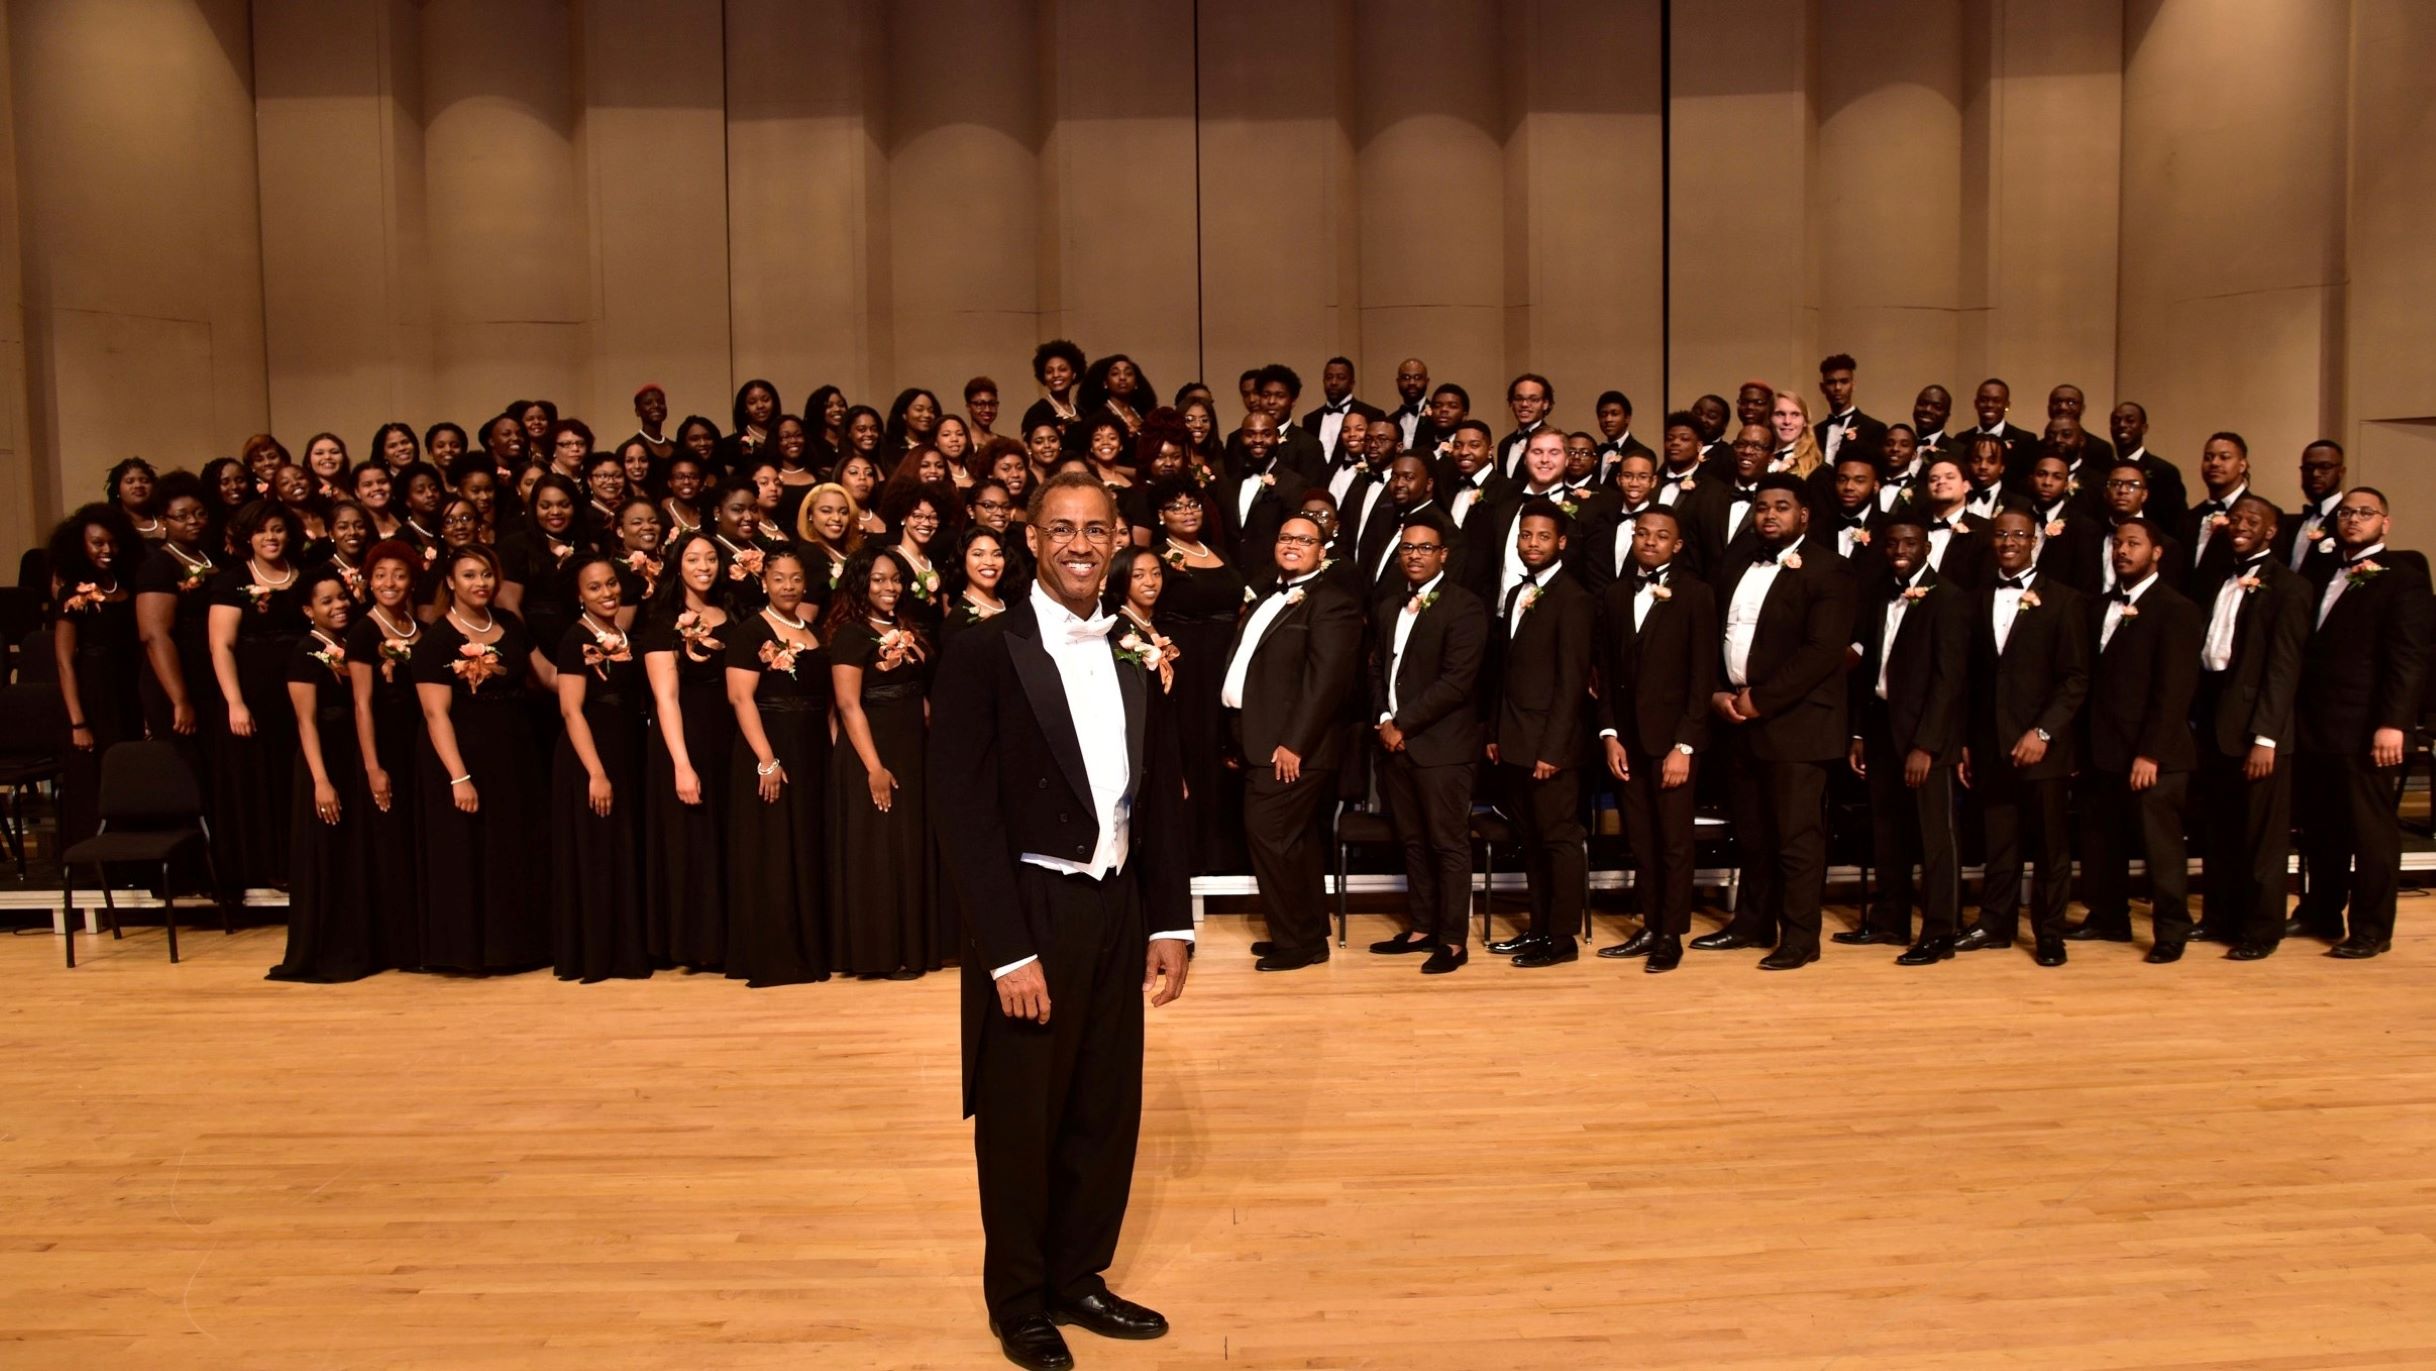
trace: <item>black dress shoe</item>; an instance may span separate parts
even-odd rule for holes
[[[1746,939],[1730,930],[1720,930],[1691,940],[1689,944],[1692,949],[1706,951],[1733,950],[1760,947],[1765,944]]]
[[[1578,943],[1568,936],[1561,943],[1551,939],[1540,942],[1513,958],[1513,965],[1525,969],[1551,966],[1576,961],[1579,955]]]
[[[1077,1326],[1102,1337],[1131,1340],[1152,1340],[1163,1336],[1170,1330],[1167,1321],[1158,1312],[1104,1291],[1053,1307],[1050,1316],[1056,1324]]]
[[[2128,924],[2117,926],[2100,925],[2087,920],[2062,935],[2070,941],[2094,941],[2129,942],[2133,940]]]
[[[2312,937],[2332,942],[2342,940],[2343,931],[2339,921],[2331,923],[2320,921],[2306,914],[2296,913],[2285,922],[2283,933],[2287,937]]]
[[[1275,951],[1261,957],[1255,962],[1256,970],[1264,972],[1285,972],[1327,962],[1328,953],[1324,946],[1318,950],[1300,953]]]
[[[2370,940],[2354,937],[2346,939],[2331,949],[2327,955],[2340,959],[2361,960],[2373,958],[2390,950],[2391,946],[2390,940]]]
[[[1434,944],[1432,940],[1425,937],[1417,939],[1406,936],[1399,937],[1372,943],[1368,948],[1371,953],[1381,955],[1401,955],[1428,952]]]
[[[1276,950],[1276,945],[1272,940],[1255,940],[1250,944],[1249,951],[1256,957],[1268,956]]]
[[[2268,942],[2243,941],[2236,944],[2225,954],[2228,960],[2252,961],[2263,960],[2273,955],[2277,948],[2276,943]]]
[[[1526,932],[1514,936],[1489,942],[1484,945],[1484,950],[1494,955],[1508,956],[1520,953],[1530,949],[1540,940],[1537,934]]]
[[[2184,952],[2184,944],[2179,942],[2166,943],[2161,942],[2154,945],[2144,960],[2149,964],[2168,964],[2180,960]]]
[[[2067,953],[2064,943],[2060,940],[2042,940],[2037,942],[2034,954],[2035,963],[2042,967],[2052,967],[2066,965]]]
[[[1440,975],[1449,973],[1468,963],[1468,949],[1460,952],[1451,952],[1442,945],[1434,949],[1420,970],[1426,975]]]
[[[1955,939],[1950,937],[1926,938],[1911,946],[1896,958],[1896,964],[1903,966],[1917,966],[1928,965],[1953,958],[1955,951]]]
[[[1782,946],[1758,963],[1759,970],[1774,971],[1796,969],[1819,960],[1820,954],[1817,949],[1798,949]]]
[[[1850,945],[1907,945],[1910,941],[1909,935],[1900,935],[1892,932],[1864,927],[1860,929],[1839,931],[1831,935],[1831,940],[1839,944]]]
[[[2226,935],[2206,922],[2201,922],[2195,926],[2189,936],[2188,941],[2224,944],[2236,944],[2239,940]]]
[[[1674,970],[1681,964],[1683,950],[1681,941],[1677,936],[1667,935],[1659,938],[1649,951],[1644,966],[1645,973],[1657,974]]]
[[[1008,1360],[1031,1371],[1069,1371],[1076,1363],[1051,1317],[1044,1313],[991,1322],[991,1330],[999,1339],[1004,1354]]]
[[[2012,938],[1999,936],[1983,926],[1975,926],[1955,939],[1954,950],[1959,953],[2011,947]]]
[[[1622,943],[1599,949],[1596,955],[1607,958],[1629,958],[1646,956],[1653,950],[1660,937],[1645,925],[1641,930]]]

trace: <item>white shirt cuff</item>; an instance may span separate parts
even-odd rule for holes
[[[1618,730],[1613,728],[1601,729],[1598,736],[1603,739],[1614,738],[1619,738]]]
[[[1148,935],[1148,940],[1154,941],[1163,939],[1190,942],[1196,941],[1195,930],[1185,929],[1153,932]]]
[[[2276,748],[2276,741],[2269,737],[2259,736],[2253,738],[2254,745],[2272,750]]]
[[[992,973],[993,980],[1002,979],[1014,971],[1035,963],[1039,960],[1038,955],[1033,955],[994,969]]]

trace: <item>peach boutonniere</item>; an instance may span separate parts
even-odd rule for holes
[[[1174,659],[1177,654],[1170,639],[1152,632],[1147,640],[1138,632],[1128,632],[1119,640],[1115,654],[1117,659],[1157,673],[1160,678],[1163,693],[1172,689]]]
[[[70,614],[97,611],[107,597],[95,583],[86,582],[76,584],[73,592],[61,605],[62,611]]]
[[[1404,608],[1404,613],[1417,615],[1431,607],[1438,601],[1441,591],[1433,590],[1423,594],[1409,595]]]
[[[2373,579],[2384,572],[2385,568],[2373,560],[2365,560],[2347,569],[2345,573],[2347,584],[2355,584]]]
[[[2120,617],[2127,620],[2139,617],[2140,611],[2136,605],[2127,603],[2122,606],[2120,613]]]
[[[2254,593],[2262,586],[2261,578],[2254,574],[2237,577],[2236,584],[2244,594]]]
[[[1970,526],[1964,518],[1956,517],[1950,522],[1950,531],[1958,535],[1970,532]]]
[[[1866,526],[1848,530],[1854,545],[1866,547],[1872,545],[1872,533]]]
[[[1290,607],[1301,604],[1306,597],[1306,592],[1302,586],[1294,586],[1287,590],[1284,597],[1286,606]]]
[[[1788,570],[1801,570],[1803,563],[1799,552],[1787,552],[1779,560],[1779,565]]]
[[[311,652],[310,656],[331,670],[334,675],[343,679],[346,675],[347,660],[344,645],[323,640],[326,645],[324,649]]]
[[[2059,517],[2047,522],[2044,526],[2042,531],[2044,537],[2054,537],[2061,536],[2066,528],[2065,518]]]
[[[571,543],[562,542],[550,536],[547,540],[552,555],[557,562],[563,563],[572,555],[574,548]]]
[[[1694,489],[1696,484],[1696,475],[1687,473],[1676,482],[1676,488],[1680,491],[1689,491]]]
[[[2018,606],[2022,611],[2037,608],[2043,603],[2034,590],[2024,589],[2019,597]]]
[[[624,633],[594,630],[594,643],[585,645],[581,652],[584,665],[605,681],[608,677],[608,664],[632,661],[630,638]]]
[[[1930,587],[1925,585],[1915,585],[1905,588],[1901,593],[1901,600],[1906,603],[1915,603],[1925,598],[1929,592]]]
[[[468,641],[460,645],[457,659],[451,663],[451,669],[466,684],[469,691],[478,691],[486,681],[506,674],[496,645]]]
[[[698,611],[685,610],[675,618],[674,627],[688,656],[695,661],[708,660],[707,654],[724,646],[713,634],[714,630]]]
[[[1535,584],[1525,586],[1518,602],[1518,609],[1525,614],[1536,604],[1542,593],[1541,588]]]
[[[1662,583],[1655,583],[1648,587],[1649,593],[1654,601],[1666,601],[1672,598],[1672,589]]]
[[[763,643],[759,649],[760,660],[772,670],[782,672],[792,677],[797,675],[797,663],[798,649],[774,638]]]
[[[207,584],[215,568],[210,562],[198,564],[182,564],[176,589],[181,594],[201,588]],[[2327,543],[2331,547],[2331,537]]]
[[[735,552],[728,573],[729,580],[742,582],[748,575],[757,576],[761,575],[765,559],[764,553],[757,547],[748,547]]]
[[[1261,474],[1259,478],[1261,484],[1265,487],[1273,487],[1278,483],[1274,471],[1268,471]]]
[[[2210,514],[2206,525],[2211,529],[2222,529],[2229,525],[2229,516],[2221,512]]]
[[[878,640],[877,666],[883,670],[894,669],[909,660],[918,661],[923,658],[918,641],[910,631],[902,628],[891,628],[880,634]]]
[[[413,651],[412,641],[391,636],[384,633],[378,652],[381,662],[381,670],[384,682],[394,682],[396,670],[399,666],[411,662]]]
[[[254,581],[249,580],[240,585],[240,591],[247,603],[247,608],[255,612],[265,613],[269,611],[273,590]]]

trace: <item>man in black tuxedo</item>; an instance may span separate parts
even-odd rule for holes
[[[2015,504],[2029,514],[2038,535],[2036,561],[2043,567],[2052,553],[2059,563],[2068,557],[2066,542],[2079,537],[2093,536],[2104,516],[2102,504],[2086,504],[2073,492],[2074,479],[2067,459],[2050,445],[2046,443],[2026,474],[2024,487]],[[2091,489],[2102,489],[2102,476],[2092,474]]]
[[[1653,450],[1634,436],[1631,430],[1634,412],[1630,399],[1621,390],[1607,390],[1597,398],[1595,416],[1600,435],[1595,451],[1599,464],[1591,482],[1595,487],[1604,488],[1613,480],[1615,472],[1622,459],[1636,454],[1648,458],[1654,467],[1657,459]]]
[[[1662,508],[1653,497],[1658,483],[1654,460],[1645,452],[1634,452],[1616,462],[1611,496],[1586,506],[1575,525],[1579,533],[1568,541],[1568,562],[1595,600],[1611,585],[1631,575],[1633,530],[1639,514],[1648,508]]]
[[[1258,370],[1251,413],[1268,417],[1275,437],[1273,447],[1277,464],[1298,474],[1305,485],[1324,480],[1328,461],[1315,435],[1306,427],[1295,423],[1293,409],[1302,387],[1298,373],[1281,364],[1271,364]],[[1246,444],[1250,414],[1244,426],[1228,439],[1226,454],[1234,472],[1248,472],[1256,463]]]
[[[2072,504],[2094,515],[2103,515],[2105,509],[2103,487],[2104,476],[2113,463],[2111,447],[2080,428],[2077,421],[2069,417],[2059,417],[2050,421],[2040,440],[2038,451],[2040,455],[2054,455],[2062,460],[2065,470],[2065,492]]]
[[[1849,354],[1836,353],[1820,361],[1820,392],[1827,403],[1828,415],[1814,425],[1814,435],[1823,456],[1832,467],[1848,450],[1876,461],[1883,450],[1887,424],[1860,411],[1854,399],[1856,362]]]
[[[1414,447],[1418,432],[1428,421],[1427,409],[1430,392],[1430,375],[1426,362],[1416,357],[1407,357],[1399,364],[1394,380],[1400,404],[1386,415],[1397,430],[1398,447],[1409,450]]]
[[[1372,945],[1373,954],[1427,953],[1424,974],[1445,974],[1468,961],[1467,932],[1471,879],[1468,821],[1481,742],[1475,693],[1489,638],[1488,612],[1479,599],[1445,574],[1451,523],[1437,510],[1427,510],[1404,522],[1398,554],[1405,592],[1400,605],[1383,596],[1370,682],[1376,734],[1385,754],[1379,780],[1404,859],[1410,921],[1407,933]]]
[[[2231,552],[2226,575],[2201,605],[2207,615],[2191,724],[2197,736],[2196,805],[2203,863],[2202,921],[2193,936],[2232,944],[2231,959],[2256,961],[2273,953],[2282,936],[2286,917],[2286,876],[2290,851],[2293,723],[2302,653],[2310,630],[2310,587],[2272,555],[2282,512],[2260,497],[2248,494],[2235,502],[2222,535]]]
[[[1461,386],[1451,383],[1442,383],[1433,390],[1423,419],[1416,427],[1414,435],[1404,442],[1405,449],[1420,454],[1436,463],[1446,460],[1456,426],[1469,417],[1468,392]]]
[[[1923,453],[1947,449],[1954,445],[1953,437],[1945,431],[1953,409],[1951,393],[1941,385],[1931,384],[1922,388],[1915,398],[1912,423],[1915,445]]]
[[[2340,560],[2335,514],[2345,490],[2346,462],[2343,446],[2329,438],[2311,442],[2302,452],[2299,465],[2301,504],[2285,518],[2276,543],[2277,556],[2312,584],[2324,584],[2319,568]]]
[[[1924,472],[1923,458],[1932,450],[1919,447],[1914,429],[1908,424],[1890,424],[1883,438],[1878,483],[1877,505],[1881,512],[1890,513],[1904,503],[1917,501]]]
[[[1301,495],[1309,482],[1300,470],[1277,453],[1277,429],[1267,413],[1250,415],[1236,436],[1242,447],[1242,472],[1221,498],[1222,526],[1236,565],[1248,581],[1260,578],[1274,567],[1274,545],[1280,523],[1299,506]]]
[[[1658,504],[1673,508],[1694,494],[1700,485],[1703,452],[1699,421],[1688,411],[1676,411],[1667,415],[1662,430],[1661,456],[1651,497]]]
[[[1563,482],[1565,436],[1553,427],[1543,427],[1526,443],[1519,482],[1494,498],[1494,502],[1475,509],[1465,526],[1471,544],[1477,551],[1466,580],[1486,604],[1502,607],[1527,570],[1520,550],[1521,510],[1534,499],[1555,503],[1566,498]]]
[[[2233,558],[2229,539],[2223,535],[2232,507],[2247,494],[2249,469],[2246,442],[2236,433],[2221,431],[2211,435],[2202,452],[2200,470],[2205,496],[2186,516],[2180,535],[2192,561],[2187,580],[2193,594],[2208,595],[2225,574]]]
[[[1924,461],[1921,498],[1911,506],[1925,522],[1929,544],[1928,561],[1947,582],[1975,590],[1989,582],[1992,557],[1988,539],[1989,519],[1969,514],[1966,507],[1971,488],[1959,459],[1946,453],[1936,453]]]
[[[1405,584],[1398,560],[1400,533],[1406,522],[1426,511],[1444,517],[1444,510],[1436,499],[1428,462],[1419,454],[1401,451],[1389,462],[1382,504],[1363,525],[1355,555],[1370,596],[1399,593]],[[1448,519],[1447,534],[1440,539],[1446,546],[1447,572],[1460,582],[1460,534]]]
[[[1952,957],[1959,930],[1960,870],[1955,820],[1955,767],[1962,753],[1969,629],[1968,592],[1942,580],[1926,560],[1927,532],[1918,515],[1904,514],[1889,521],[1881,541],[1884,570],[1863,592],[1855,622],[1859,661],[1848,677],[1853,732],[1848,750],[1850,768],[1868,783],[1877,894],[1860,928],[1834,934],[1838,943],[1911,945],[1897,959],[1899,965],[1928,965]],[[1910,938],[1914,863],[1921,869],[1917,893],[1922,916],[1917,943]]]
[[[2323,568],[2314,598],[2314,627],[2304,651],[2297,719],[2297,791],[2308,885],[2290,930],[2340,940],[2329,955],[2347,959],[2372,958],[2390,949],[2401,855],[2395,800],[2397,775],[2411,729],[2421,713],[2436,606],[2424,557],[2387,548],[2390,504],[2378,489],[2357,486],[2344,494],[2334,522],[2341,562]]]
[[[1775,947],[1759,965],[1766,970],[1796,969],[1817,959],[1826,856],[1822,806],[1828,768],[1846,755],[1848,702],[1840,675],[1851,636],[1855,591],[1845,566],[1825,540],[1808,538],[1808,483],[1788,472],[1761,477],[1751,513],[1753,540],[1725,559],[1721,576],[1722,678],[1710,709],[1722,721],[1736,837],[1744,856],[1740,906],[1728,926],[1691,943],[1696,950]]]
[[[1495,468],[1510,481],[1519,482],[1524,449],[1531,437],[1545,428],[1554,397],[1551,383],[1538,374],[1524,373],[1510,382],[1505,396],[1516,427],[1496,444]]]
[[[1342,453],[1339,431],[1343,417],[1360,402],[1354,397],[1355,369],[1349,358],[1339,356],[1328,359],[1322,370],[1323,403],[1302,417],[1300,427],[1312,434],[1318,443],[1324,461],[1332,463],[1337,461]],[[1352,453],[1358,457],[1361,451],[1357,446]]]
[[[1881,508],[1879,470],[1874,457],[1856,449],[1844,454],[1834,463],[1834,508],[1829,512],[1836,550],[1851,566],[1857,586],[1872,585],[1885,568],[1884,557],[1877,547],[1889,517]],[[1904,515],[1925,526],[1926,514],[1907,510]]]
[[[1981,522],[1991,519],[1997,509],[2015,501],[2014,485],[2026,485],[2028,462],[2023,462],[2020,477],[2014,477],[2009,468],[2010,452],[2002,440],[1992,435],[1974,434],[1961,445],[1963,470],[1968,486],[1960,513]]]
[[[1487,424],[1473,418],[1457,424],[1451,442],[1449,462],[1437,473],[1439,496],[1462,541],[1473,548],[1476,554],[1466,558],[1458,577],[1486,602],[1495,598],[1499,551],[1487,541],[1507,509],[1519,500],[1514,483],[1497,471]]]
[[[2180,589],[2187,584],[2188,558],[2182,554],[2183,543],[2161,532],[2162,525],[2148,514],[2149,477],[2139,465],[2119,460],[2106,474],[2104,484],[2106,512],[2103,522],[2084,530],[2088,536],[2068,538],[2060,565],[2041,565],[2088,595],[2104,596],[2116,587],[2112,550],[2114,530],[2133,518],[2146,519],[2159,548],[2157,571],[2167,585]]]
[[[1140,1123],[1144,991],[1161,1007],[1183,993],[1192,934],[1182,772],[1172,730],[1150,725],[1161,698],[1144,668],[1118,659],[1110,636],[1117,619],[1099,611],[1100,582],[1124,523],[1104,486],[1078,473],[1049,479],[1033,494],[1027,530],[1040,570],[1027,597],[981,627],[952,639],[933,697],[930,795],[967,930],[962,961],[965,1113],[973,1117],[985,1246],[983,1284],[992,1327],[1010,1361],[1031,1368],[1071,1367],[1058,1323],[1117,1338],[1158,1338],[1168,1329],[1161,1315],[1111,1293],[1101,1275],[1114,1258],[1129,1193]]]
[[[1595,709],[1608,771],[1621,784],[1623,819],[1643,915],[1642,929],[1624,943],[1600,949],[1601,957],[1645,957],[1645,972],[1662,973],[1678,967],[1689,926],[1693,882],[1696,754],[1708,746],[1707,714],[1721,651],[1716,601],[1708,585],[1677,565],[1683,545],[1680,516],[1671,508],[1655,506],[1636,517],[1631,538],[1634,571],[1608,588],[1601,599],[1597,636],[1600,683]]]
[[[1760,484],[1773,453],[1773,444],[1764,425],[1742,425],[1733,440],[1731,464],[1723,477],[1712,477],[1704,470],[1698,488],[1676,506],[1687,522],[1692,569],[1707,577],[1726,568],[1734,553],[1746,553],[1752,541],[1752,515]]]
[[[1346,415],[1340,428],[1340,466],[1347,457],[1356,462],[1349,477],[1333,472],[1328,486],[1336,496],[1343,526],[1341,544],[1348,559],[1360,547],[1362,536],[1374,516],[1383,516],[1393,508],[1386,491],[1390,467],[1399,449],[1395,426],[1371,406],[1357,403]],[[1369,578],[1366,569],[1362,578],[1366,589]]]
[[[1490,952],[1513,956],[1515,966],[1535,969],[1577,959],[1575,935],[1587,896],[1587,866],[1579,764],[1586,746],[1596,601],[1561,562],[1571,521],[1553,501],[1536,496],[1521,503],[1515,535],[1525,575],[1507,593],[1500,606],[1494,671],[1490,678],[1488,760],[1495,766],[1501,807],[1514,823],[1523,850],[1532,917],[1526,933],[1489,945]],[[1532,440],[1532,463],[1547,440],[1544,432]]]
[[[2012,947],[2018,933],[2025,851],[2037,864],[2031,899],[2035,962],[2044,967],[2064,965],[2071,869],[2069,782],[2077,759],[2078,720],[2088,691],[2091,629],[2087,596],[2032,563],[2038,532],[2029,514],[2019,509],[2000,512],[1990,529],[1997,577],[1974,595],[1967,745],[1959,777],[1976,792],[1985,844],[1984,878],[1978,917],[1955,945],[1960,952]]]
[[[1733,455],[1730,448],[1729,429],[1738,429],[1732,409],[1721,396],[1712,393],[1703,395],[1694,401],[1688,412],[1698,425],[1703,473],[1729,477],[1733,469]]]
[[[2052,388],[2046,402],[2050,436],[2059,431],[2067,435],[2067,456],[2078,475],[2082,462],[2092,463],[2088,468],[2090,484],[2094,484],[2106,468],[2112,465],[2116,455],[2110,443],[2087,430],[2085,393],[2077,385],[2062,383]]]
[[[2147,450],[2146,442],[2149,424],[2144,406],[2126,400],[2109,413],[2109,424],[2116,464],[2131,463],[2140,468],[2149,492],[2146,515],[2162,529],[2180,529],[2189,506],[2186,483],[2176,464]]]
[[[1323,843],[1315,821],[1321,805],[1336,798],[1334,774],[1345,761],[1347,742],[1341,716],[1356,679],[1363,632],[1360,604],[1338,580],[1320,575],[1321,529],[1300,514],[1286,520],[1275,541],[1275,579],[1255,599],[1228,652],[1220,702],[1230,713],[1232,739],[1244,771],[1246,844],[1267,911],[1271,938],[1254,946],[1260,971],[1288,971],[1327,960]]]
[[[2189,777],[2197,756],[2188,722],[2203,627],[2199,609],[2158,575],[2159,541],[2146,519],[2131,519],[2114,529],[2112,555],[2118,586],[2101,606],[2084,724],[2086,765],[2081,844],[2086,919],[2065,937],[2076,940],[2131,941],[2128,896],[2131,838],[2137,835],[2150,878],[2154,944],[2146,959],[2152,964],[2179,961],[2190,932],[2185,814]]]
[[[1751,378],[1738,387],[1734,412],[1738,426],[1757,425],[1769,430],[1775,402],[1774,388],[1766,382]]]
[[[2004,443],[2007,458],[2004,471],[2010,474],[2026,464],[2035,448],[2035,437],[2028,430],[2007,423],[2010,403],[2009,385],[2001,379],[1992,377],[1982,382],[1974,394],[1973,407],[1980,424],[1956,435],[1958,444],[1967,444],[1971,438],[1982,435],[1994,436]]]

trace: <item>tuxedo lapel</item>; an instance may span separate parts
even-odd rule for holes
[[[1005,639],[1011,660],[1048,747],[1078,796],[1088,796],[1092,793],[1075,726],[1060,674],[1038,637],[1039,627],[1027,605],[1008,613]]]
[[[1126,718],[1129,762],[1128,794],[1137,793],[1146,762],[1147,690],[1148,670],[1125,662],[1118,662],[1117,667]],[[1077,743],[1077,764],[1081,765]]]

